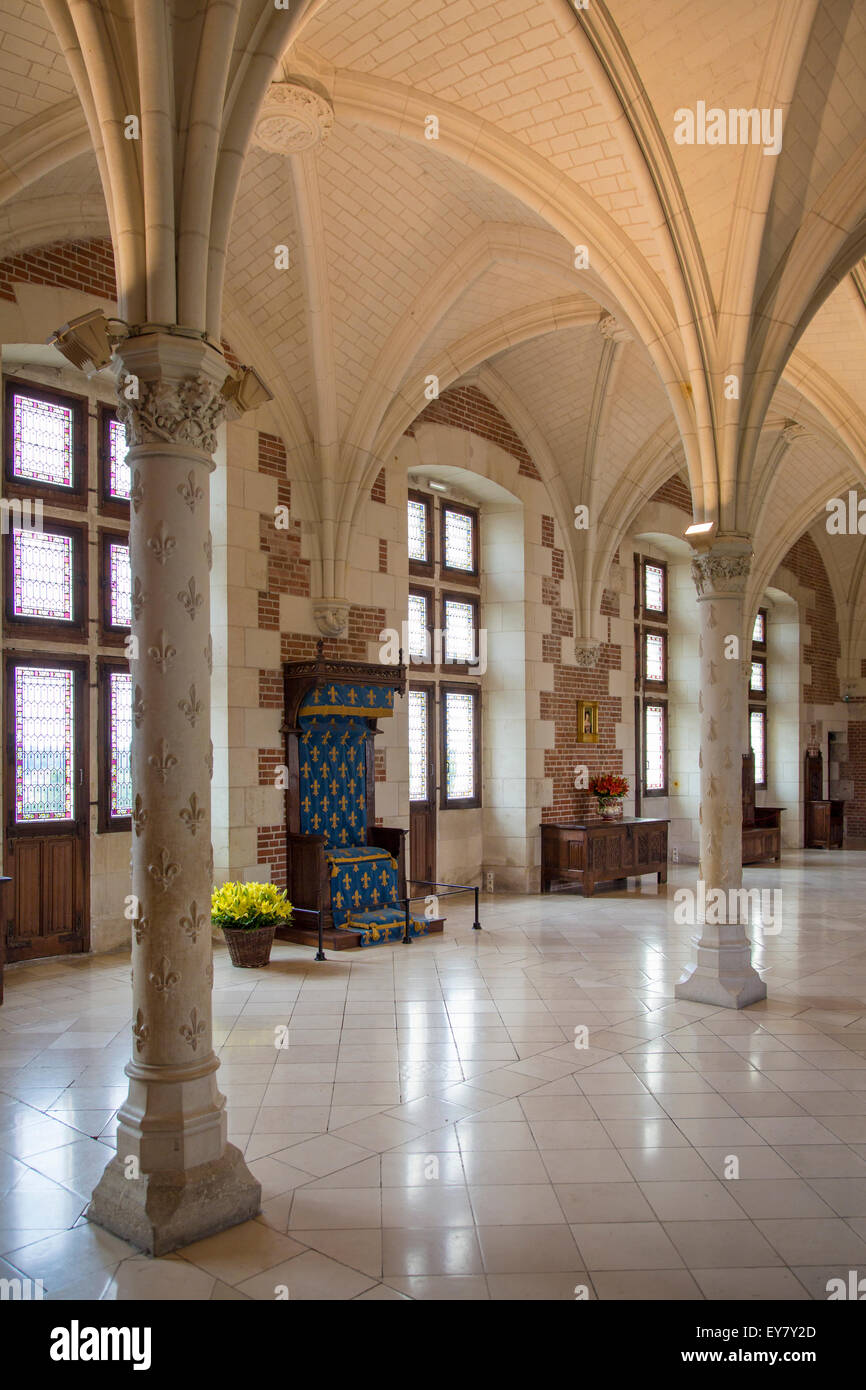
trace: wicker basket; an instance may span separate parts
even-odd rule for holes
[[[276,928],[276,924],[272,923],[266,926],[255,928],[229,928],[222,925],[222,929],[233,965],[242,968],[260,968],[268,965]]]

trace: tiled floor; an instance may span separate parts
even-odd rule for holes
[[[471,932],[469,911],[450,902],[446,936],[314,961],[304,948],[278,945],[268,971],[239,972],[216,950],[215,1014],[231,1133],[264,1186],[260,1218],[155,1262],[90,1224],[81,1215],[111,1146],[129,1046],[129,968],[125,954],[23,965],[7,972],[7,1001],[0,1012],[0,1276],[42,1278],[47,1297],[66,1299],[346,1299],[574,1299],[576,1288],[602,1299],[825,1299],[827,1278],[866,1268],[866,853],[814,851],[746,872],[746,886],[783,888],[783,929],[756,949],[771,999],[743,1013],[673,1003],[673,986],[690,956],[689,929],[673,924],[673,893],[695,870],[678,868],[662,893],[647,879],[642,893],[488,899],[482,935]],[[289,1048],[275,1047],[275,1029],[289,1024]],[[588,1049],[574,1047],[581,1024],[589,1030]]]

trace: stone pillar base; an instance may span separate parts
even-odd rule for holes
[[[95,1189],[86,1214],[88,1219],[152,1256],[160,1256],[255,1217],[261,1206],[261,1185],[248,1171],[240,1150],[229,1143],[220,1159],[186,1170],[143,1174],[137,1179],[127,1178],[123,1161],[115,1156],[109,1163]]]
[[[768,997],[766,984],[752,967],[729,976],[720,973],[719,969],[698,964],[689,968],[675,987],[675,998],[679,1000],[737,1009],[759,1002]]]

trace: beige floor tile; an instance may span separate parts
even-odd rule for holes
[[[304,1247],[296,1240],[271,1229],[260,1221],[248,1221],[204,1240],[184,1247],[179,1253],[183,1259],[226,1283],[234,1285],[278,1263],[301,1253]]]
[[[316,1189],[305,1187],[296,1192],[289,1219],[289,1232],[300,1229],[335,1229],[380,1228],[382,1219],[380,1190],[372,1188]]]
[[[585,1271],[574,1269],[570,1273],[542,1272],[507,1273],[487,1276],[487,1282],[491,1299],[499,1301],[574,1301],[580,1291],[586,1290],[586,1296],[591,1297],[591,1283]]]
[[[738,1189],[732,1184],[710,1179],[705,1181],[664,1181],[642,1182],[641,1189],[649,1202],[657,1219],[664,1221],[671,1221],[740,1219],[743,1213],[734,1198]]]
[[[818,1184],[810,1184],[798,1178],[787,1179],[745,1179],[741,1177],[728,1185],[733,1197],[751,1219],[789,1217],[810,1218],[849,1214],[839,1212],[819,1195]]]
[[[866,1177],[866,1156],[860,1156],[841,1141],[828,1146],[810,1145],[779,1145],[777,1151],[780,1157],[799,1175],[806,1178]]]
[[[706,1220],[665,1222],[665,1230],[688,1268],[770,1267],[784,1263],[774,1248],[750,1220]]]
[[[459,1153],[423,1154],[392,1151],[381,1155],[381,1187],[426,1187],[432,1184],[465,1186],[466,1180],[464,1166]]]
[[[572,1223],[571,1227],[584,1267],[592,1274],[597,1270],[646,1270],[682,1268],[685,1263],[659,1222],[635,1222],[631,1223]]]
[[[334,1132],[335,1136],[359,1145],[367,1150],[381,1152],[391,1149],[423,1135],[424,1131],[421,1127],[383,1115],[378,1115],[349,1124]]]
[[[140,1256],[124,1260],[107,1286],[102,1296],[105,1301],[202,1301],[211,1299],[216,1281],[214,1276],[198,1268],[190,1269],[189,1263],[178,1258],[152,1259]]]
[[[413,1299],[421,1301],[483,1301],[489,1298],[486,1280],[483,1275],[457,1275],[451,1276],[408,1277],[392,1276],[389,1281],[393,1287],[405,1293]]]
[[[578,1270],[582,1268],[574,1239],[567,1224],[549,1225],[479,1225],[478,1236],[485,1270],[489,1273],[548,1273]]]
[[[613,1271],[594,1270],[591,1277],[596,1296],[599,1300],[650,1301],[689,1301],[701,1298],[701,1290],[690,1273],[681,1269],[664,1268],[655,1270]]]
[[[468,1150],[463,1155],[463,1166],[466,1182],[472,1186],[538,1184],[549,1184],[551,1180],[540,1153],[535,1151],[499,1152]]]
[[[289,1146],[275,1155],[277,1160],[315,1176],[320,1177],[356,1163],[371,1156],[369,1151],[358,1145],[332,1135],[326,1134]]]
[[[787,1269],[775,1267],[761,1268],[744,1268],[693,1270],[693,1276],[705,1298],[715,1301],[809,1301],[810,1294],[794,1273]]]
[[[348,1267],[312,1249],[243,1281],[238,1286],[240,1291],[257,1300],[264,1301],[275,1300],[279,1294],[282,1300],[288,1295],[288,1301],[339,1301],[353,1298],[377,1282],[368,1275]]]
[[[827,1263],[834,1260],[851,1262],[852,1266],[866,1267],[866,1243],[842,1219],[758,1219],[754,1223],[788,1265],[803,1265],[809,1261]]]
[[[519,1185],[488,1185],[468,1188],[477,1225],[542,1225],[555,1224],[566,1219],[553,1186],[535,1183]]]
[[[293,1231],[292,1235],[304,1245],[359,1272],[378,1279],[382,1277],[382,1234],[381,1229],[359,1228],[349,1229],[328,1229]]]
[[[453,1186],[435,1188],[425,1187],[382,1188],[382,1227],[471,1227],[474,1223],[467,1189]]]
[[[481,1273],[483,1269],[476,1231],[470,1227],[455,1227],[440,1229],[385,1229],[382,1233],[382,1255],[383,1277],[389,1280],[395,1275],[402,1277],[413,1276],[463,1275]]]
[[[765,1144],[761,1146],[743,1146],[732,1155],[730,1147],[700,1147],[699,1153],[713,1171],[714,1176],[725,1181],[732,1181],[730,1160],[734,1156],[739,1166],[738,1179],[769,1179],[790,1180],[797,1175],[776,1150]]]

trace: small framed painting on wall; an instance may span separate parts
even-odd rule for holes
[[[599,706],[597,701],[589,701],[579,700],[577,704],[577,743],[598,743],[598,720]]]

